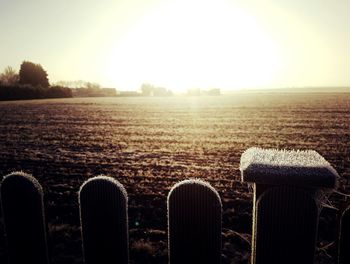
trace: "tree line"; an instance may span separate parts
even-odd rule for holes
[[[48,75],[47,73],[40,64],[36,64],[28,61],[23,61],[21,65],[18,73],[11,67],[9,66],[5,68],[4,72],[0,74],[0,100],[18,100],[33,99],[56,98],[67,98],[72,97],[72,92],[69,88],[61,86],[51,86],[49,82]]]

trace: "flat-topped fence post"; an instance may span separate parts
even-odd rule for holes
[[[253,212],[252,257],[252,264],[278,263],[289,264],[313,264],[317,235],[319,216],[322,200],[336,185],[338,174],[326,160],[315,151],[292,151],[269,149],[251,148],[242,153],[240,167],[243,182],[253,183],[254,189]]]
[[[105,264],[112,263],[126,264],[129,260],[128,241],[128,228],[127,205],[128,200],[127,193],[122,184],[110,177],[101,176],[97,176],[86,181],[81,187],[79,193],[80,212],[83,246],[84,262],[87,264],[97,264],[101,263]]]
[[[199,180],[184,180],[173,186],[169,193],[167,202],[168,210],[168,234],[169,262],[172,264],[181,264],[194,263],[209,264],[221,262],[221,221],[222,207],[221,200],[217,192],[209,183]]]
[[[339,238],[338,249],[338,263],[341,264],[346,264],[350,263],[350,249],[349,251],[350,243],[350,207],[347,207],[343,213],[341,217],[340,228]]]
[[[22,264],[26,263],[45,264],[49,263],[48,256],[47,242],[43,200],[43,193],[42,188],[38,181],[30,175],[22,172],[14,172],[4,177],[1,186],[1,195],[2,211],[4,219],[5,231],[8,250],[8,258],[10,264]]]

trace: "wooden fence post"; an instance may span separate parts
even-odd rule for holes
[[[81,187],[79,192],[80,214],[83,245],[84,263],[89,264],[128,263],[129,256],[128,249],[128,228],[127,205],[128,200],[126,191],[123,186],[116,180],[110,177],[101,176],[97,176],[86,181]]]
[[[217,192],[209,183],[199,180],[185,180],[173,186],[169,193],[167,201],[168,211],[168,236],[169,258],[171,264],[180,264],[194,263],[209,264],[221,262],[221,220],[222,206],[220,198]]]
[[[275,263],[294,264],[313,264],[319,216],[322,200],[326,193],[335,187],[338,174],[324,158],[315,151],[290,151],[270,149],[251,148],[242,153],[240,168],[242,176],[242,181],[254,184],[252,251],[252,264]]]
[[[45,264],[49,263],[48,256],[44,210],[43,199],[43,194],[42,187],[36,179],[30,175],[20,172],[14,172],[5,176],[1,184],[1,198],[2,206],[8,250],[9,264],[19,264],[28,263]]]
[[[347,207],[345,211],[343,213],[341,217],[340,228],[339,240],[338,249],[338,263],[341,264],[346,264],[350,263],[350,252],[349,248],[350,244],[350,207]]]

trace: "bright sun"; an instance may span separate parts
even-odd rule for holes
[[[139,23],[126,34],[122,39],[118,39],[111,45],[111,49],[108,53],[108,61],[106,65],[105,78],[116,86],[125,89],[134,89],[139,87],[141,83],[148,82],[158,86],[162,86],[178,92],[184,91],[188,88],[209,88],[238,89],[244,87],[267,86],[278,73],[281,66],[281,57],[277,47],[274,42],[258,23],[254,17],[227,2],[220,1],[181,1],[161,6],[141,19]]]

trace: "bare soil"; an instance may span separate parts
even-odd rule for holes
[[[349,193],[350,166],[350,94],[265,93],[261,94],[240,94],[229,96],[203,97],[129,98],[83,98],[5,102],[0,102],[0,173],[1,177],[13,171],[22,170],[35,176],[42,185],[45,193],[46,219],[48,223],[50,255],[54,264],[81,263],[82,259],[77,194],[80,185],[90,177],[102,174],[117,178],[126,188],[129,195],[129,218],[131,263],[167,263],[167,239],[166,198],[171,186],[180,180],[194,177],[208,180],[218,191],[223,203],[223,263],[249,263],[252,219],[252,189],[245,183],[241,183],[239,167],[240,157],[244,150],[252,146],[288,149],[314,149],[326,158],[335,168],[341,176],[338,191]],[[337,224],[339,213],[348,204],[345,196],[334,193],[328,198],[335,209],[324,208],[321,213],[316,263],[335,263],[336,255]],[[2,223],[0,229],[0,262],[6,262],[6,248]]]

